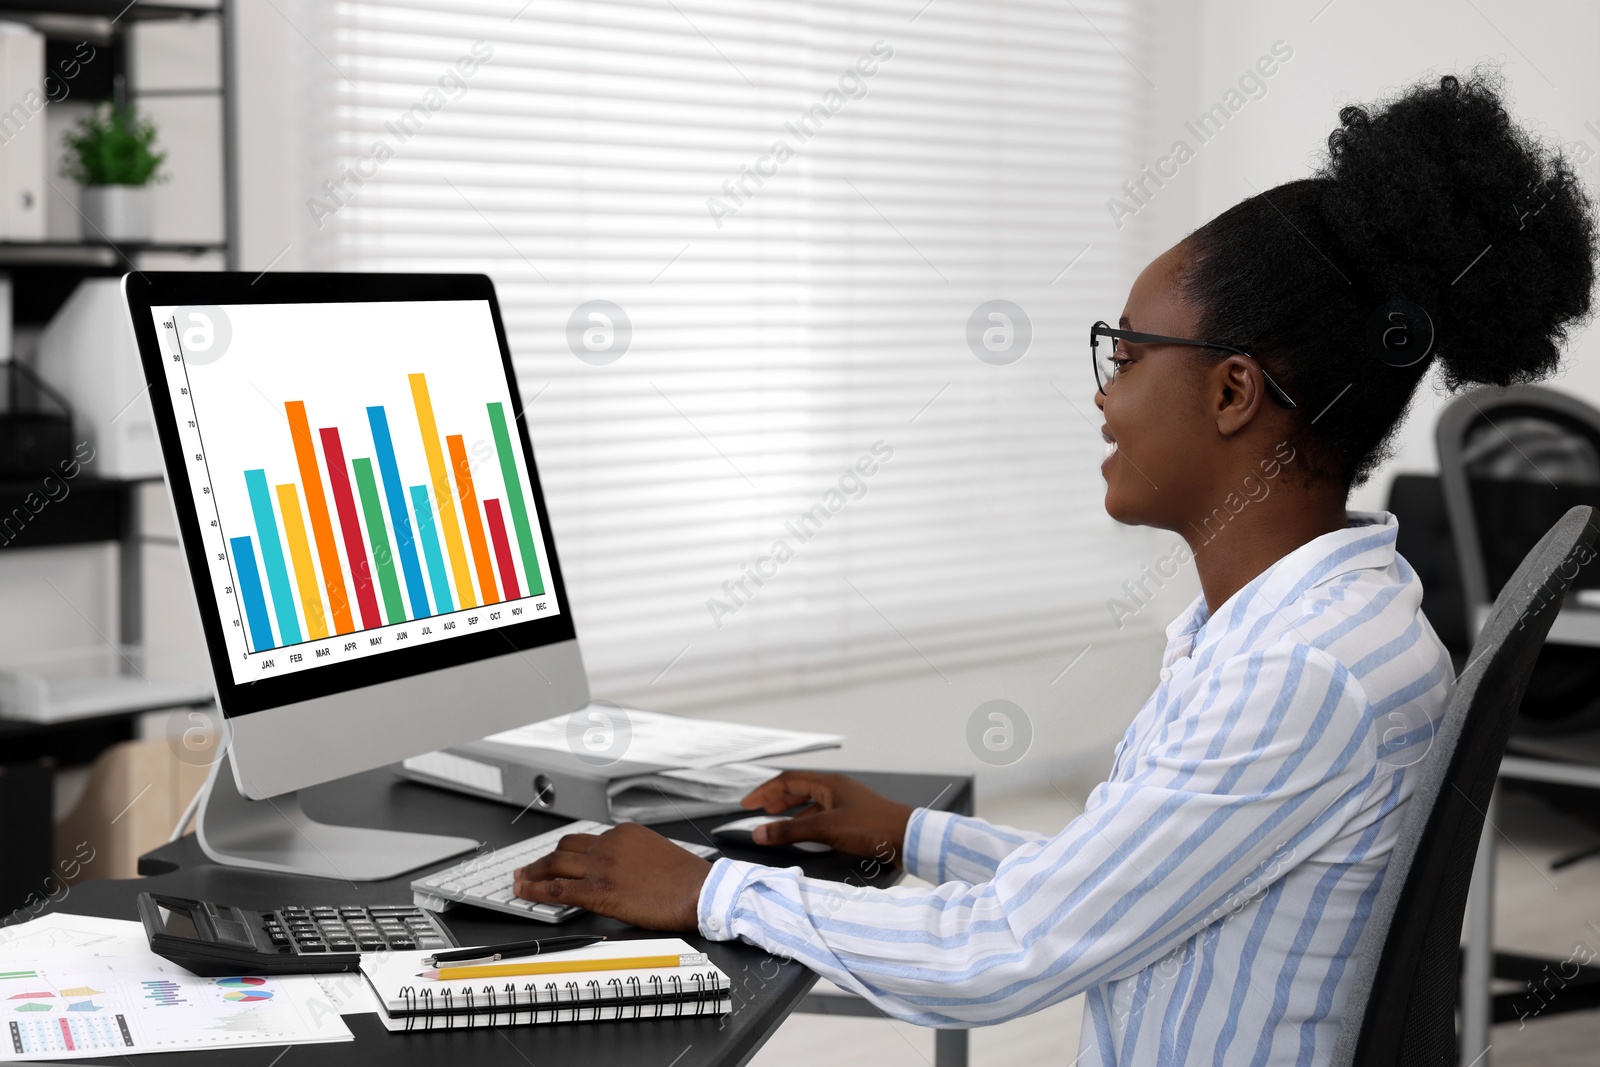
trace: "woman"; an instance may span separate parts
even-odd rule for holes
[[[564,840],[558,851],[518,873],[519,896],[578,905],[648,927],[743,939],[802,962],[902,1019],[944,1027],[998,1022],[1086,992],[1082,1064],[1199,1062],[1281,1064],[1325,1061],[1335,1039],[1351,958],[1453,677],[1449,658],[1420,610],[1421,586],[1396,549],[1393,516],[1346,512],[1346,497],[1380,462],[1420,378],[1437,361],[1449,386],[1529,380],[1555,369],[1568,330],[1588,314],[1596,243],[1593,211],[1567,163],[1511,123],[1491,72],[1412,87],[1379,109],[1344,108],[1319,172],[1242,201],[1148,264],[1131,289],[1118,328],[1097,322],[1091,334],[1107,448],[1105,508],[1117,521],[1175,531],[1190,544],[1203,592],[1170,626],[1159,685],[1134,720],[1082,815],[1053,838],[891,802],[843,776],[787,772],[745,800],[774,814],[809,801],[807,812],[766,832],[769,842],[821,841],[850,854],[897,858],[936,888],[864,890],[726,858],[710,865],[636,825]]]

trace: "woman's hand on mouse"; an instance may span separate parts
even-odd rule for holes
[[[700,892],[712,864],[651,830],[637,824],[625,823],[599,834],[570,834],[561,838],[553,852],[515,872],[513,892],[518,898],[556,905],[574,905],[648,929],[668,931],[695,930],[698,926],[697,908]]]
[[[803,803],[810,806],[789,820],[772,822],[756,828],[753,835],[757,844],[780,845],[806,841],[822,842],[839,851],[902,865],[905,828],[914,808],[889,800],[855,779],[843,775],[789,770],[753,790],[742,801],[743,807],[777,814]]]

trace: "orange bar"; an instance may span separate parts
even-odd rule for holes
[[[461,435],[452,435],[445,438],[456,477],[463,514],[484,604],[499,602],[500,598],[476,497],[470,466]]]
[[[437,525],[444,538],[453,578],[456,584],[456,600],[461,608],[473,607],[477,604],[451,496],[447,471],[440,447],[437,427],[425,376],[419,372],[408,376],[413,395],[423,447],[429,468],[435,501],[439,513]]]
[[[289,401],[285,405],[317,550],[336,630],[340,634],[352,632],[355,628],[346,591],[341,561],[338,554],[320,472],[303,401]]]

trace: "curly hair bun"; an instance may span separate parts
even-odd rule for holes
[[[1347,253],[1347,261],[1382,298],[1410,300],[1427,311],[1435,326],[1434,352],[1452,389],[1470,383],[1501,385],[1543,377],[1557,368],[1569,331],[1589,316],[1597,239],[1593,209],[1568,159],[1515,125],[1501,101],[1502,75],[1480,67],[1463,77],[1445,75],[1435,84],[1421,83],[1374,107],[1346,106],[1340,113],[1340,126],[1328,138],[1329,158],[1316,175],[1323,215]]]

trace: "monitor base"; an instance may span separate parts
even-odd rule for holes
[[[307,816],[294,792],[259,801],[247,799],[238,790],[229,758],[226,754],[211,769],[196,819],[196,835],[204,854],[216,863],[233,867],[353,881],[387,880],[474,849],[480,843],[469,838],[324,824]]]

